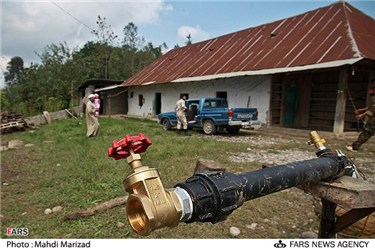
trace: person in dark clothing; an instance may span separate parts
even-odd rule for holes
[[[372,99],[372,100],[371,104],[367,107],[361,109],[357,109],[355,112],[357,121],[358,120],[362,120],[366,123],[365,124],[363,129],[359,135],[356,141],[355,141],[350,145],[345,147],[350,151],[357,152],[361,146],[363,144],[371,138],[375,133],[375,79],[372,79],[370,87],[368,91]]]

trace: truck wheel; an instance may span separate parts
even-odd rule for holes
[[[162,124],[163,131],[164,130],[171,130],[171,126],[172,127],[170,122],[169,119],[163,119]]]
[[[205,120],[203,124],[203,130],[205,134],[210,135],[215,134],[216,132],[216,127],[212,120]]]
[[[227,132],[232,135],[237,134],[240,130],[240,128],[226,128]]]

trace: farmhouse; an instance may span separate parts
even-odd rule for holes
[[[111,109],[115,113],[113,105],[109,105],[110,97],[120,93],[125,93],[127,101],[121,104],[127,106],[120,110],[127,110],[127,114],[139,116],[155,116],[161,112],[172,111],[180,93],[187,94],[189,98],[212,97],[226,97],[231,107],[258,107],[260,121],[267,126],[277,126],[331,131],[340,136],[345,131],[356,131],[359,125],[354,116],[354,110],[367,105],[370,100],[367,91],[371,79],[375,77],[375,20],[343,0],[333,4],[295,16],[228,34],[212,39],[169,51],[160,58],[116,87],[109,87],[95,90],[101,92],[104,99],[105,113]]]
[[[84,113],[86,108],[85,109],[86,102],[87,104],[89,94],[91,94],[96,90],[94,89],[99,89],[103,88],[110,89],[116,88],[120,84],[124,82],[122,81],[109,80],[101,79],[95,80],[91,79],[93,80],[88,80],[81,84],[78,89],[79,94],[81,102],[80,103],[80,112]],[[111,113],[110,107],[114,106],[114,111],[111,112],[120,113],[127,113],[127,93],[120,92],[120,93],[117,92],[115,96],[105,95],[108,102],[112,96],[112,105],[109,103],[106,105],[101,105],[99,113],[101,114],[106,113]],[[103,102],[103,95],[100,95],[101,102]],[[125,105],[122,103],[126,103]],[[106,108],[106,110],[103,109]]]

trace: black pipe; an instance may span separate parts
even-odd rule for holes
[[[320,158],[264,168],[259,170],[239,174],[211,171],[196,174],[189,178],[184,183],[180,183],[175,186],[182,188],[188,192],[192,200],[193,206],[193,213],[187,223],[198,221],[215,223],[223,220],[246,201],[253,199],[303,184],[310,183],[316,183],[320,181],[340,174],[343,169],[340,158],[330,152],[326,152]]]

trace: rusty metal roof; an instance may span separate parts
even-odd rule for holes
[[[278,73],[280,69],[299,68],[314,65],[327,65],[331,62],[342,62],[346,64],[354,63],[364,58],[375,61],[375,20],[344,1],[340,1],[331,5],[281,20],[236,32],[180,48],[174,49],[168,52],[160,58],[124,82],[125,86],[154,84],[171,82],[186,81],[196,79],[201,79],[208,76],[215,78],[228,76],[234,73],[238,75],[253,72],[260,72],[274,69]]]

